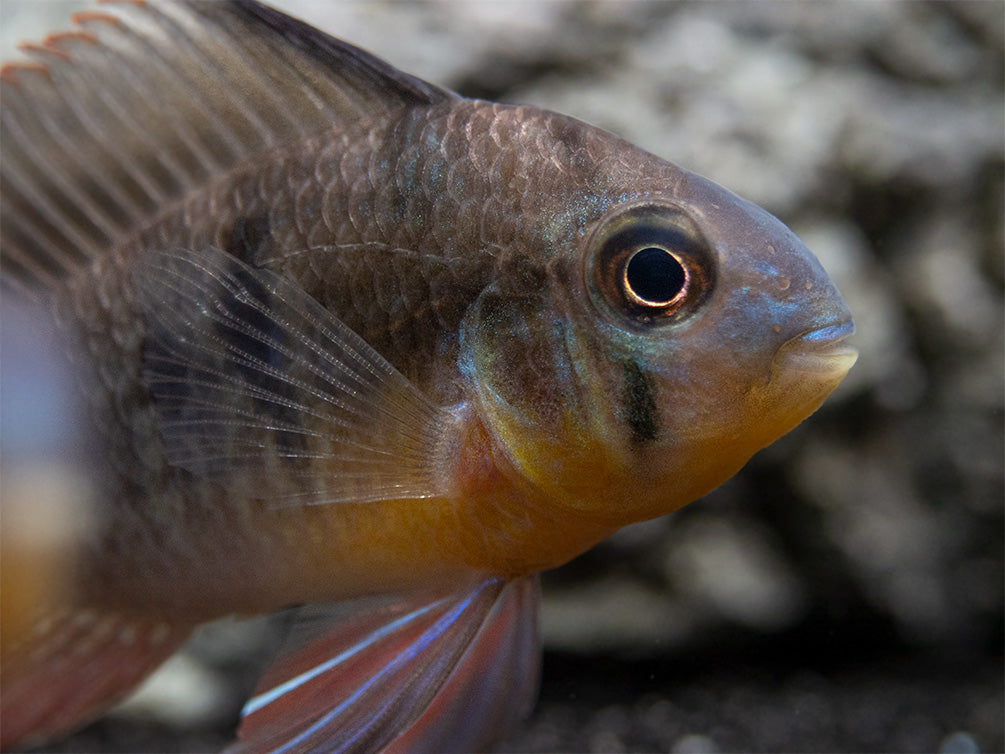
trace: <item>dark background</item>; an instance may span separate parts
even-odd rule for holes
[[[545,655],[541,702],[532,718],[501,747],[529,751],[1003,751],[1003,187],[1005,3],[999,2],[608,2],[338,3],[286,0],[279,5],[424,77],[472,96],[535,104],[576,115],[722,184],[780,216],[812,247],[842,289],[857,320],[860,362],[824,408],[716,492],[671,516],[629,528],[571,564],[545,576]],[[211,750],[225,743],[254,675],[246,657],[267,644],[270,628],[262,623],[213,625],[136,700],[58,748],[65,751]],[[4,43],[64,26],[62,4],[1,1]]]

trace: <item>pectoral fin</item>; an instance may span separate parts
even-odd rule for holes
[[[222,250],[209,248],[197,252],[178,250],[150,253],[137,267],[134,278],[149,331],[144,347],[144,377],[154,399],[168,462],[238,490],[244,485],[280,504],[308,504],[433,497],[442,493],[439,473],[442,431],[450,419],[370,346],[291,281],[269,271],[252,268]]]
[[[507,583],[493,578],[480,583],[470,591],[430,600],[414,597],[384,605],[376,611],[371,604],[347,618],[334,614],[326,616],[305,611],[279,660],[260,682],[258,695],[247,703],[233,752],[378,751],[390,745],[410,751],[464,749],[485,745],[499,729],[525,710],[536,689],[537,645],[536,622],[537,580],[528,578]]]

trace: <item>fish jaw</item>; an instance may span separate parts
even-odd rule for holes
[[[765,386],[763,402],[774,399],[768,396],[785,396],[785,407],[763,415],[772,417],[770,421],[764,423],[764,433],[770,437],[766,444],[787,433],[818,409],[825,400],[841,382],[858,359],[858,350],[843,341],[855,332],[850,319],[839,323],[818,328],[792,338],[779,348],[772,361],[770,376]]]
[[[779,349],[774,358],[772,369],[772,379],[783,379],[786,372],[805,373],[809,375],[820,375],[822,380],[832,375],[839,382],[857,361],[858,350],[843,342],[856,331],[850,318],[842,321],[810,330],[789,340]]]
[[[818,409],[858,360],[858,350],[843,341],[855,332],[851,319],[833,325],[829,325],[812,330],[791,339],[780,347],[772,360],[769,378],[763,385],[752,387],[749,398],[751,425],[742,430],[765,446],[789,432]]]

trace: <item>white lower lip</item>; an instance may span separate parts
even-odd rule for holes
[[[855,348],[841,344],[837,344],[826,350],[801,351],[793,349],[784,349],[777,354],[774,363],[775,368],[780,367],[786,370],[797,370],[803,372],[813,372],[829,374],[840,372],[847,372],[854,364],[858,357],[858,352]]]

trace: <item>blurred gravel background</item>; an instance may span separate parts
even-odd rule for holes
[[[587,2],[580,0],[391,3],[276,0],[275,5],[375,52],[403,69],[473,96],[539,105],[581,117],[722,184],[780,216],[813,248],[843,291],[856,317],[861,358],[847,381],[814,417],[753,460],[741,474],[711,495],[674,515],[629,528],[568,566],[545,576],[545,663],[541,702],[532,718],[501,747],[512,751],[892,751],[991,752],[1003,750],[1003,251],[1005,4],[999,0],[940,2]],[[264,654],[273,630],[266,621],[212,625],[128,705],[54,751],[211,751],[226,742],[256,671],[247,658]],[[6,59],[14,41],[61,28],[76,3],[0,0],[0,32]]]

